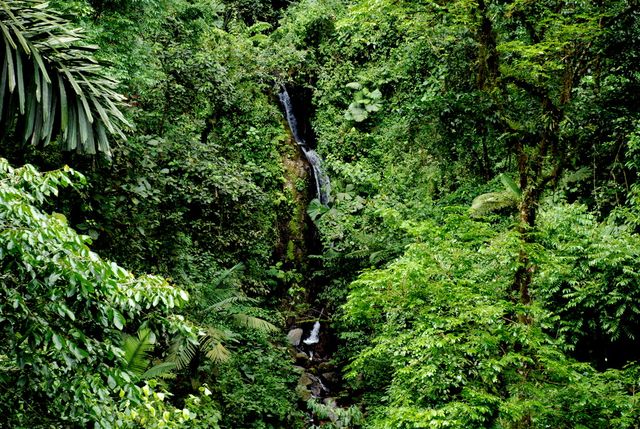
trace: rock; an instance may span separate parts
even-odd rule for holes
[[[322,377],[328,382],[332,384],[338,384],[340,381],[340,377],[338,373],[336,372],[326,372],[321,374]]]
[[[298,385],[305,386],[305,387],[310,385],[314,383],[314,381],[311,377],[316,378],[307,373],[303,373],[300,378],[298,382]]]
[[[321,362],[318,366],[319,371],[323,372],[327,372],[331,371],[335,369],[335,367],[331,362],[325,361],[323,362]]]
[[[292,367],[294,371],[295,372],[299,374],[303,374],[305,372],[305,368],[301,366],[295,366],[295,365]]]
[[[323,400],[323,402],[324,404],[332,408],[336,408],[337,407],[337,403],[336,399],[331,397],[328,397]]]
[[[296,329],[292,329],[288,332],[287,336],[291,345],[296,346],[300,344],[302,337],[303,333],[303,329],[299,328],[294,328]]]
[[[314,397],[321,397],[323,390],[321,386],[317,384],[312,384],[310,387],[311,392]]]
[[[309,360],[309,357],[304,353],[300,352],[295,355],[295,357],[296,363],[302,365],[308,364]]]
[[[311,399],[312,395],[311,391],[305,387],[301,385],[298,385],[295,390],[299,397],[305,402]]]

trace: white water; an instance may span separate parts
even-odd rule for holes
[[[330,192],[330,182],[329,178],[322,168],[322,160],[318,154],[312,149],[308,147],[306,143],[299,134],[297,120],[294,114],[290,96],[284,87],[283,91],[279,94],[279,98],[285,110],[286,118],[290,129],[294,139],[297,144],[301,149],[313,171],[313,175],[315,183],[316,193],[317,197],[321,204],[326,206],[328,204]]]
[[[315,321],[312,331],[307,339],[303,340],[304,343],[308,345],[315,344],[319,342],[319,336],[320,328],[321,326],[319,321]]]

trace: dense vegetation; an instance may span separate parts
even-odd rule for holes
[[[640,9],[634,0],[453,0],[447,1],[355,0],[260,1],[256,0],[0,0],[0,408],[6,427],[355,428],[640,428],[640,185]],[[298,357],[285,336],[288,328],[319,318],[329,322],[331,365],[341,370],[330,401],[304,395]],[[304,138],[322,157],[333,186],[328,206],[317,201],[309,169],[291,136],[277,97],[284,87],[290,92]]]

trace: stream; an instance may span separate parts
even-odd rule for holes
[[[339,369],[330,361],[335,348],[335,339],[325,324],[326,316],[323,320],[324,309],[312,309],[310,314],[306,314],[301,318],[290,322],[287,335],[290,344],[296,361],[295,366],[300,375],[296,391],[301,400],[305,402],[313,399],[335,410],[337,406],[335,397],[341,392],[341,379]],[[301,134],[295,108],[287,89],[283,87],[278,96],[293,140],[304,156],[312,176],[312,184],[316,199],[324,206],[328,206],[331,188],[330,180],[323,168],[321,157],[310,147]],[[310,422],[321,422],[322,420],[311,411],[310,416]]]

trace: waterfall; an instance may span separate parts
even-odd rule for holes
[[[286,118],[293,137],[296,143],[301,149],[312,169],[314,181],[315,181],[316,195],[321,204],[326,206],[328,204],[330,192],[330,182],[329,178],[322,167],[322,160],[318,154],[312,149],[307,144],[299,133],[297,120],[294,113],[290,97],[286,89],[283,87],[282,92],[278,95],[285,111]]]
[[[315,321],[312,331],[307,339],[303,340],[304,343],[308,345],[315,344],[319,342],[319,336],[320,326],[321,326],[319,321]]]

